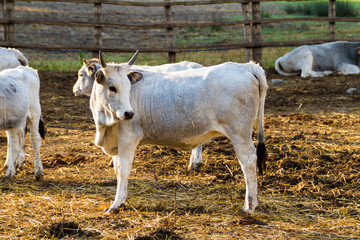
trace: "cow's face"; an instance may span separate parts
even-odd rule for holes
[[[360,65],[360,47],[359,47],[355,49],[355,51],[357,55],[357,63],[359,67]]]
[[[118,65],[113,65],[111,64],[107,65],[101,61],[101,69],[96,72],[95,77],[95,85],[92,92],[90,102],[95,121],[100,124],[110,126],[121,120],[129,120],[133,118],[134,112],[130,102],[130,96],[131,84],[141,79],[142,75],[139,73],[129,73],[131,64],[127,63]]]
[[[78,72],[78,77],[77,81],[73,87],[73,92],[76,96],[85,95],[90,96],[95,78],[95,74],[97,70],[101,67],[99,63],[93,60],[87,61],[84,59],[83,65],[81,69]]]

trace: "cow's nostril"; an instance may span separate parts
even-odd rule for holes
[[[134,115],[134,112],[130,111],[132,112],[127,112],[127,111],[123,114],[125,115],[125,119],[128,120],[132,119]]]

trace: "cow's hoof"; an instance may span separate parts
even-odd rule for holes
[[[111,159],[111,160],[108,165],[110,166],[108,167],[112,167],[110,168],[114,167],[113,159]]]
[[[125,205],[123,202],[119,207],[115,207],[111,206],[110,208],[106,210],[105,214],[115,214],[119,213],[120,209],[125,209]]]
[[[14,177],[6,176],[5,176],[3,180],[4,183],[8,183],[13,180]]]
[[[41,181],[45,178],[44,177],[43,173],[39,173],[41,174],[35,174],[35,177],[36,181]]]
[[[199,172],[202,165],[202,163],[197,163],[195,164],[194,164],[192,169],[196,172]]]

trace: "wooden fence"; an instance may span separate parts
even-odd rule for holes
[[[314,44],[327,42],[337,40],[353,40],[351,39],[337,39],[336,36],[335,26],[336,22],[360,22],[360,18],[342,18],[336,17],[335,0],[329,0],[329,6],[328,17],[306,17],[279,19],[261,19],[260,2],[282,1],[280,0],[205,0],[185,1],[159,0],[155,2],[133,1],[97,0],[55,0],[51,1],[41,0],[0,0],[0,45],[6,47],[61,50],[68,49],[73,50],[90,51],[94,52],[99,50],[111,52],[134,52],[138,47],[126,47],[120,46],[110,47],[103,44],[103,32],[105,28],[126,29],[156,29],[165,31],[167,40],[165,44],[141,48],[139,50],[143,52],[168,52],[169,56],[169,62],[176,62],[176,53],[184,51],[191,51],[221,49],[234,49],[245,48],[247,61],[252,59],[261,63],[262,53],[262,48],[267,47],[297,46],[305,44]],[[35,42],[18,41],[16,37],[18,33],[18,26],[32,24],[40,29],[46,26],[72,26],[90,28],[94,29],[93,43],[87,44],[69,43],[65,45],[53,44],[39,44]],[[93,6],[93,20],[61,20],[41,19],[28,17],[24,18],[14,17],[15,6],[16,2],[25,2],[31,2],[35,7],[37,3],[52,2],[71,4],[85,4]],[[329,32],[328,38],[311,40],[267,41],[262,41],[261,29],[263,24],[286,23],[300,21],[328,22]],[[215,27],[218,26],[229,26],[243,28],[244,34],[244,41],[227,43],[189,44],[176,44],[174,40],[175,36],[174,28],[207,27]],[[229,21],[210,21],[206,22],[202,21],[174,21],[173,14],[173,8],[177,6],[190,7],[204,5],[213,5],[216,4],[241,4],[243,17],[243,20]],[[103,11],[103,6],[128,6],[145,8],[156,7],[163,8],[163,21],[153,23],[149,22],[133,23],[103,20],[107,13]],[[299,0],[291,0],[294,2]]]

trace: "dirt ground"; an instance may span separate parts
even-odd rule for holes
[[[138,148],[128,188],[129,192],[126,208],[115,215],[105,215],[104,210],[109,207],[115,195],[116,180],[113,169],[108,166],[110,158],[93,144],[95,130],[87,97],[75,97],[71,91],[77,77],[77,72],[40,72],[41,82],[41,104],[47,132],[41,151],[45,177],[43,181],[36,182],[33,173],[33,152],[27,139],[27,162],[11,183],[0,182],[0,238],[11,239],[19,238],[26,239],[55,238],[74,239],[278,239],[360,239],[360,94],[346,94],[348,88],[360,88],[360,75],[344,76],[337,75],[321,78],[282,77],[270,69],[267,73],[269,88],[266,103],[265,129],[268,158],[266,175],[259,177],[259,206],[252,217],[241,212],[245,191],[244,178],[230,142],[224,138],[217,138],[204,145],[203,165],[198,173],[186,171],[190,153],[159,146],[146,146]],[[0,166],[6,162],[6,138],[3,131],[0,136]],[[274,85],[271,79],[283,79],[282,83]],[[0,178],[6,173],[3,169]]]

